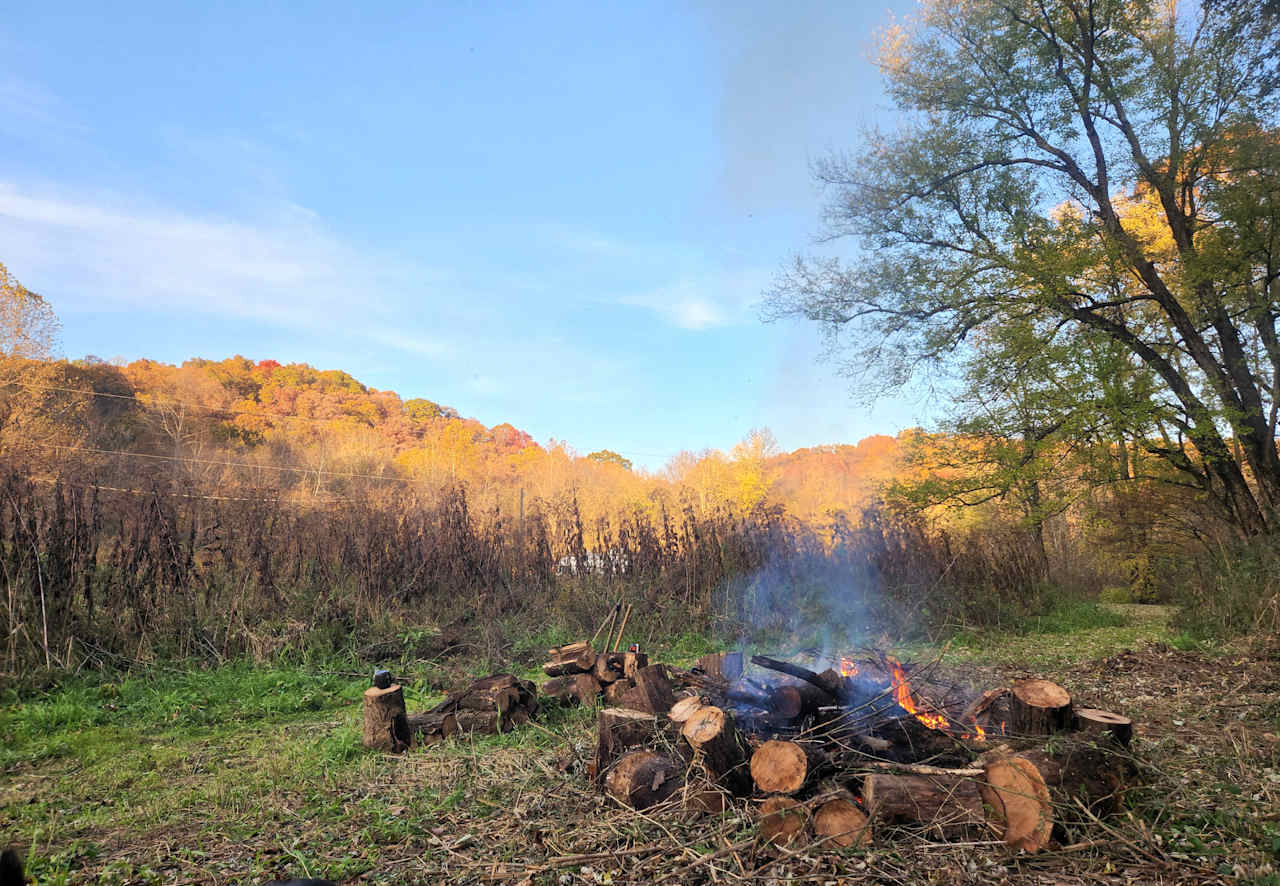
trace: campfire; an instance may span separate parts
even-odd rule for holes
[[[1081,804],[1091,817],[1114,811],[1135,771],[1127,752],[1133,724],[1121,715],[1078,705],[1064,687],[1040,678],[979,692],[943,676],[936,662],[914,666],[882,651],[777,658],[728,651],[704,656],[688,670],[655,663],[636,648],[619,652],[621,631],[598,653],[585,641],[551,649],[540,699],[533,684],[504,673],[486,677],[456,691],[425,714],[406,715],[401,690],[386,678],[365,692],[365,745],[400,752],[413,743],[443,740],[458,732],[500,732],[517,728],[536,716],[542,703],[599,705],[597,747],[585,773],[608,795],[628,807],[645,810],[663,803],[700,812],[720,812],[736,801],[758,802],[760,840],[773,846],[863,846],[886,826],[911,825],[946,839],[999,839],[1015,849],[1038,851],[1055,840],[1055,810]]]

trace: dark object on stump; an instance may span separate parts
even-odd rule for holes
[[[384,669],[379,669],[374,671],[373,680],[373,687],[384,690],[389,688],[393,681],[391,671]]]
[[[16,850],[6,849],[0,855],[0,886],[24,886],[26,881],[22,861]]]

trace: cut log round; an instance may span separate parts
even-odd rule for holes
[[[809,769],[808,758],[803,748],[794,742],[781,740],[772,740],[762,743],[752,754],[750,762],[750,773],[757,788],[763,792],[773,794],[793,794],[804,786]]]
[[[675,698],[666,667],[660,663],[639,669],[634,676],[635,685],[623,693],[619,699],[620,706],[655,714],[666,714],[675,702]]]
[[[708,705],[695,710],[684,723],[681,734],[714,779],[735,793],[745,790],[749,787],[750,779],[747,770],[747,744],[737,729],[731,717],[718,707]]]
[[[621,758],[605,778],[605,789],[608,794],[627,806],[638,809],[646,809],[670,797],[680,785],[683,766],[680,760],[646,750],[631,751]]]
[[[761,803],[759,833],[762,842],[782,846],[800,845],[807,842],[810,820],[809,810],[802,804],[788,796],[771,796]]]
[[[612,764],[627,751],[642,745],[653,745],[668,728],[668,724],[650,713],[620,708],[603,708],[598,716],[598,740],[594,767],[597,779],[604,778]]]
[[[872,819],[890,822],[919,822],[935,827],[945,835],[986,824],[986,818],[978,784],[972,777],[944,775],[931,776],[873,773],[864,778],[862,796]]]
[[[1048,789],[1042,776],[1031,761],[1021,757],[1015,756],[992,760],[985,768],[985,782],[978,784],[985,805],[989,812],[989,824],[995,832],[1001,834],[1005,843],[1013,848],[1033,852],[1043,849],[1049,842],[1053,821]]]
[[[411,740],[411,734],[407,720],[402,688],[399,684],[393,684],[385,689],[370,687],[363,693],[363,743],[365,747],[398,753],[408,748]]]
[[[813,820],[815,834],[823,840],[824,845],[843,847],[870,845],[871,839],[871,831],[869,818],[849,796],[840,796],[827,800],[816,807]]]
[[[1018,681],[1011,688],[1010,708],[1011,718],[1010,726],[1014,735],[1045,735],[1069,729],[1073,723],[1071,697],[1063,687],[1050,681],[1038,679]]]
[[[691,696],[676,700],[669,712],[669,717],[672,722],[681,725],[686,722],[689,716],[703,705],[701,698],[697,696]]]
[[[1085,735],[1107,737],[1123,747],[1128,747],[1132,737],[1133,727],[1132,720],[1117,714],[1092,708],[1080,708],[1075,710],[1076,729]]]

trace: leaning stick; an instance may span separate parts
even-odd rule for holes
[[[620,647],[625,629],[627,621],[632,610],[632,605],[628,603],[623,611],[616,640],[612,651],[620,651]]]
[[[606,639],[612,636],[612,628],[622,602],[620,601],[612,607],[610,614],[603,620],[588,644],[594,646],[595,641],[604,630],[607,623],[610,629]]]

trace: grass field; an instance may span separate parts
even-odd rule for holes
[[[1129,791],[1127,813],[1105,824],[1082,823],[1079,849],[1018,858],[991,844],[950,847],[907,833],[880,838],[871,850],[769,856],[745,846],[700,863],[707,854],[748,841],[754,829],[749,803],[716,817],[621,811],[588,786],[580,768],[593,746],[593,714],[582,710],[553,711],[516,733],[415,749],[399,758],[365,752],[359,744],[360,693],[369,684],[365,665],[352,661],[264,665],[240,662],[205,670],[156,669],[117,679],[72,678],[43,692],[5,698],[0,713],[0,836],[22,848],[37,883],[232,883],[311,874],[349,882],[499,882],[512,883],[732,882],[827,883],[864,879],[882,882],[1216,882],[1280,884],[1280,658],[1228,648],[1198,648],[1172,635],[1163,607],[1129,607],[1054,618],[1004,633],[959,634],[946,649],[944,664],[964,670],[978,687],[1029,675],[1052,676],[1085,702],[1131,714],[1138,723],[1137,754],[1145,763],[1145,783]],[[439,696],[428,688],[476,674],[469,662],[402,662],[411,710],[422,709]],[[686,637],[681,648],[657,657],[678,661],[705,644]]]

